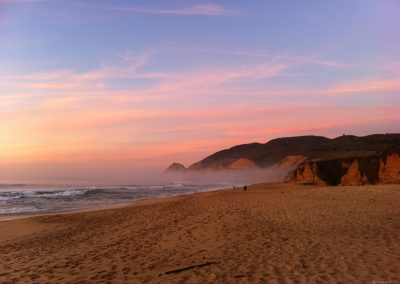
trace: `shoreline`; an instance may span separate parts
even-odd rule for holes
[[[139,201],[124,207],[86,212],[38,216],[0,222],[0,276],[7,283],[31,282],[74,283],[78,282],[173,283],[185,282],[196,283],[235,283],[243,281],[252,283],[281,282],[313,283],[318,282],[371,283],[375,281],[389,281],[396,284],[399,280],[400,270],[397,264],[400,259],[400,185],[339,187],[304,186],[285,184],[259,184],[248,186],[248,191],[227,189]]]
[[[1,228],[3,227],[7,227],[10,223],[11,227],[17,227],[22,224],[22,225],[27,227],[22,232],[18,229],[14,234],[12,231],[8,230],[7,234],[0,235],[0,242],[5,241],[35,232],[36,228],[30,223],[32,222],[37,226],[38,222],[38,218],[54,218],[66,216],[67,217],[71,217],[93,213],[106,214],[111,211],[121,209],[134,208],[144,206],[150,206],[160,204],[166,204],[172,202],[178,202],[193,196],[193,197],[205,195],[216,192],[232,191],[236,191],[239,189],[224,188],[219,189],[215,189],[207,191],[198,192],[183,194],[168,196],[162,196],[155,198],[145,199],[141,199],[131,202],[120,204],[114,204],[114,206],[103,206],[63,212],[51,212],[39,214],[16,216],[16,218],[2,219],[0,218],[0,231],[6,231]]]
[[[117,204],[109,205],[92,207],[90,208],[72,209],[67,211],[51,211],[40,213],[34,213],[30,214],[28,213],[24,213],[16,215],[6,215],[0,216],[0,223],[4,221],[8,221],[15,220],[24,219],[28,218],[52,215],[56,215],[81,213],[97,211],[102,211],[104,210],[122,208],[126,206],[128,206],[132,203],[119,203]]]
[[[224,190],[229,190],[229,188],[218,188],[204,191],[189,193],[179,194],[166,196],[160,195],[162,196],[145,199],[141,199],[133,200],[129,202],[117,203],[106,205],[101,205],[93,207],[84,208],[67,210],[68,211],[51,211],[39,213],[24,213],[13,215],[12,214],[8,215],[4,214],[5,215],[0,215],[0,222],[14,220],[29,218],[41,216],[69,214],[92,212],[122,208],[131,206],[135,206],[136,204],[141,202],[148,201],[164,199],[182,196],[199,194],[209,192]]]

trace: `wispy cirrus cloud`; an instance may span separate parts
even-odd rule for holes
[[[26,74],[11,74],[5,70],[0,75],[0,87],[2,91],[0,103],[0,132],[6,134],[0,137],[0,156],[4,162],[22,162],[39,160],[79,162],[85,160],[95,161],[120,159],[126,162],[138,159],[161,158],[152,165],[162,167],[175,157],[179,160],[184,156],[185,161],[192,162],[215,150],[239,143],[262,141],[281,135],[300,135],[305,133],[334,134],[337,129],[357,129],[356,125],[385,125],[399,120],[398,107],[382,100],[380,106],[363,104],[359,107],[344,108],[340,103],[344,100],[353,100],[363,95],[367,98],[400,91],[398,76],[330,82],[324,86],[312,85],[292,85],[288,83],[268,84],[276,77],[283,77],[295,66],[312,64],[321,66],[321,62],[305,56],[294,59],[273,56],[227,66],[215,65],[190,66],[183,71],[175,69],[160,71],[152,66],[153,52],[134,53],[128,51],[116,56],[115,61],[87,71],[65,70]],[[170,145],[179,145],[179,149],[186,149],[183,154]],[[151,79],[150,84],[140,84]],[[335,64],[328,64],[328,67],[335,68]]]
[[[230,49],[212,48],[208,47],[200,46],[178,47],[170,46],[168,51],[182,52],[186,53],[211,54],[219,54],[228,56],[237,57],[259,58],[265,60],[279,61],[283,61],[291,65],[295,64],[300,65],[310,65],[323,66],[333,68],[340,68],[349,67],[344,63],[340,62],[330,59],[325,58],[324,54],[306,55],[295,55],[283,52],[281,53],[271,53],[260,50],[250,50]]]
[[[130,13],[136,13],[162,15],[174,15],[191,16],[195,15],[200,16],[232,16],[236,14],[234,12],[220,5],[214,4],[214,3],[195,5],[177,8],[151,8],[147,7],[127,6],[122,6],[100,5],[91,3],[79,2],[74,3],[80,6],[102,10],[115,11]]]
[[[45,2],[48,0],[0,0],[0,4],[4,4],[21,3],[36,3]]]
[[[206,67],[199,71],[191,72],[172,72],[142,71],[138,69],[147,63],[147,55],[134,56],[129,52],[123,54],[124,63],[120,65],[106,65],[90,71],[58,70],[60,71],[16,75],[0,74],[0,88],[11,95],[4,95],[3,103],[8,100],[12,101],[23,100],[29,97],[48,97],[52,99],[65,96],[80,97],[98,97],[103,93],[107,98],[122,101],[127,100],[131,101],[161,99],[165,100],[182,96],[194,96],[199,92],[212,94],[215,88],[234,82],[243,81],[263,80],[271,77],[278,76],[284,72],[287,66],[283,64],[266,62],[233,68]],[[154,80],[150,86],[123,87],[122,89],[111,82],[113,80]]]

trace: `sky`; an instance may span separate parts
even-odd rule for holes
[[[189,165],[219,150],[239,144],[255,142],[265,143],[271,139],[284,136],[315,135],[334,137],[344,134],[362,135],[400,132],[400,6],[399,0],[273,1],[193,1],[189,0],[117,1],[0,0],[0,182],[125,182],[135,182],[138,176],[161,171],[174,161]]]

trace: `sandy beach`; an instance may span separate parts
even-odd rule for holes
[[[285,184],[262,184],[250,186],[246,192],[232,189],[138,202],[128,207],[88,212],[41,216],[0,222],[0,283],[40,283],[264,283],[400,283],[400,185],[390,185],[351,187],[330,187],[300,186]]]

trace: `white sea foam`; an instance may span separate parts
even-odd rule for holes
[[[0,214],[15,214],[30,213],[37,212],[41,210],[34,207],[26,206],[28,207],[18,207],[4,208],[0,208]]]
[[[27,213],[48,212],[57,212],[114,204],[130,202],[142,199],[157,198],[165,196],[172,196],[186,194],[190,194],[196,192],[213,190],[219,188],[227,187],[227,185],[206,185],[192,184],[185,182],[142,186],[138,185],[116,186],[84,186],[80,187],[74,186],[31,186],[27,185],[21,186],[9,186],[5,187],[0,185],[0,215],[15,215]]]
[[[3,194],[5,195],[0,195],[0,202],[6,202],[12,200],[24,198],[24,195],[22,194]]]
[[[62,198],[68,197],[72,197],[84,195],[88,190],[65,190],[63,191],[56,191],[52,192],[38,191],[31,192],[26,194],[27,196],[35,198],[55,198],[64,197]]]

